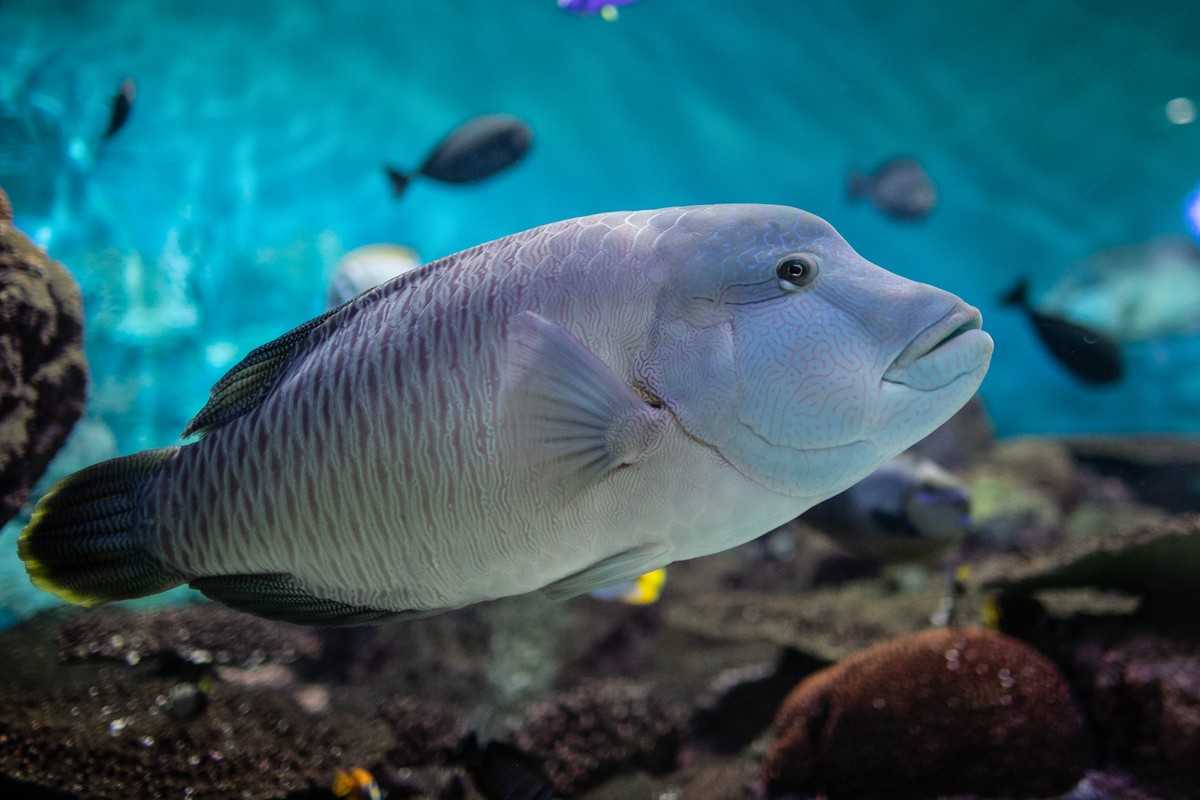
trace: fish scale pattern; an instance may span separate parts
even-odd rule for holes
[[[602,215],[549,225],[468,250],[395,279],[348,304],[311,332],[263,402],[185,449],[156,476],[153,491],[158,542],[164,562],[191,576],[255,573],[290,573],[316,595],[349,603],[395,610],[419,610],[461,604],[465,584],[536,556],[546,532],[528,525],[546,501],[537,486],[514,480],[517,444],[505,440],[497,413],[508,319],[526,309],[572,324],[577,337],[600,344],[599,356],[609,364],[620,363],[632,346],[628,333],[648,327],[649,304],[598,302],[613,295],[612,269],[629,262],[639,235],[685,210]],[[457,535],[486,528],[495,536]],[[481,584],[475,592],[481,600],[492,588]],[[634,279],[624,291],[640,290]]]

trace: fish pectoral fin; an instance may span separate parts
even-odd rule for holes
[[[534,313],[525,311],[510,322],[502,380],[501,417],[513,428],[522,458],[536,470],[539,478],[560,484],[571,496],[620,467],[637,463],[656,446],[669,420],[669,411],[651,404],[562,327]]]
[[[185,438],[194,434],[204,434],[246,413],[260,404],[274,386],[305,340],[344,306],[339,306],[295,328],[272,341],[253,350],[218,381],[211,390],[208,401],[192,420],[182,434]]]
[[[652,544],[635,547],[606,558],[586,568],[543,587],[541,591],[552,600],[565,600],[624,581],[636,578],[663,565],[662,561],[668,550],[666,545]]]
[[[304,588],[299,580],[286,573],[213,576],[195,579],[189,585],[211,599],[241,611],[269,619],[297,624],[329,626],[364,625],[404,618],[426,616],[433,612],[405,612],[359,606],[317,597]]]

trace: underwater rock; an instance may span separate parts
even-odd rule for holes
[[[982,629],[938,629],[905,636],[861,652],[805,680],[788,696],[774,724],[775,737],[763,767],[770,793],[777,797],[788,791],[822,793],[831,798],[924,798],[948,794],[974,794],[981,797],[1042,796],[1067,791],[1078,782],[1089,762],[1084,719],[1059,671],[1045,658],[1017,640]]]
[[[1139,501],[1177,513],[1200,511],[1200,439],[1193,437],[1095,436],[1066,437],[1062,442],[1077,461],[1102,475],[1121,479]]]
[[[215,665],[250,668],[269,663],[291,663],[301,658],[314,659],[320,654],[320,639],[313,630],[269,621],[210,604],[138,613],[119,608],[108,608],[74,615],[59,626],[60,655],[66,662],[98,658],[120,660],[132,665],[153,657],[163,657],[198,666]]]
[[[57,664],[52,648],[30,647],[39,632],[26,624],[25,630],[6,633],[5,644],[36,663],[8,672],[0,688],[0,774],[41,787],[87,797],[132,800],[169,797],[236,797],[248,800],[266,800],[327,783],[337,768],[349,763],[377,763],[391,746],[390,732],[385,724],[362,714],[337,711],[316,717],[303,712],[286,693],[247,688],[218,681],[212,681],[202,713],[178,715],[170,708],[177,679],[146,670],[99,662],[67,667]]]
[[[69,273],[11,225],[12,210],[6,197],[0,201],[0,525],[13,517],[83,412],[89,373],[82,349],[83,310],[79,288]]]
[[[678,707],[659,698],[643,687],[621,681],[610,680],[592,682],[552,696],[531,706],[513,734],[513,743],[522,751],[539,760],[557,793],[569,797],[618,773],[639,769],[654,772],[668,771],[674,767],[681,743],[683,712]]]
[[[776,661],[729,669],[719,673],[705,693],[697,701],[689,723],[689,738],[716,752],[732,754],[741,750],[769,727],[781,702],[799,681],[828,664],[786,647]]]
[[[1098,733],[1098,744],[1105,759],[1130,769],[1137,775],[1173,797],[1192,798],[1200,784],[1200,650],[1194,641],[1178,641],[1150,634],[1137,634],[1123,640],[1087,642],[1075,648],[1072,669]]]
[[[792,648],[827,661],[835,661],[863,648],[902,634],[920,630],[928,626],[930,616],[942,598],[943,590],[938,581],[931,581],[919,591],[900,591],[887,580],[863,580],[831,588],[785,595],[754,592],[713,592],[680,599],[666,608],[666,616],[671,625],[713,641],[759,641]]]
[[[444,763],[456,754],[465,733],[464,721],[454,708],[408,696],[395,696],[380,704],[378,713],[394,734],[394,744],[386,756],[387,764],[397,768]]]
[[[1033,592],[1043,590],[1090,588],[1123,592],[1146,598],[1146,608],[1169,616],[1193,613],[1197,576],[1200,572],[1200,515],[1183,515],[1157,523],[1128,529],[1116,528],[1106,535],[1075,538],[1019,564],[1001,560],[989,564],[979,576],[986,586],[1012,592]]]
[[[13,210],[10,202],[4,190],[0,187],[0,223],[11,223],[13,219]]]

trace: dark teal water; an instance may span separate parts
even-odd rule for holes
[[[1113,389],[1083,388],[1047,357],[1023,319],[999,308],[995,297],[1023,274],[1042,287],[1097,248],[1184,230],[1182,199],[1200,180],[1200,125],[1168,124],[1162,106],[1175,95],[1200,96],[1200,5],[1182,2],[844,2],[645,0],[612,24],[564,15],[551,0],[403,0],[323,4],[278,0],[203,2],[0,0],[0,98],[31,120],[35,133],[0,166],[21,225],[71,268],[84,288],[88,314],[87,347],[94,380],[89,415],[59,468],[173,441],[224,370],[247,350],[320,311],[327,279],[339,255],[359,245],[386,240],[411,245],[429,259],[526,227],[590,212],[712,202],[795,204],[828,218],[866,257],[907,276],[939,284],[980,306],[998,347],[982,394],[1000,432],[1200,431],[1200,338],[1152,342],[1126,348],[1128,378]],[[418,182],[400,204],[392,201],[379,169],[384,159],[413,165],[443,132],[468,116],[489,111],[513,112],[529,121],[537,135],[534,152],[518,169],[473,188]],[[919,156],[939,185],[942,204],[923,225],[899,225],[845,199],[845,171],[899,153]],[[137,78],[139,96],[128,126],[102,153],[93,152],[112,92],[125,74]]]

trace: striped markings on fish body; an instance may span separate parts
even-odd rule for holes
[[[794,208],[731,204],[604,214],[543,226],[465,251],[393,279],[250,353],[218,385],[188,430],[199,442],[104,462],[65,479],[43,499],[20,539],[20,552],[34,583],[71,601],[91,605],[189,583],[216,600],[266,617],[318,624],[369,623],[395,616],[420,616],[537,589],[563,599],[627,580],[670,563],[723,550],[769,531],[858,480],[943,422],[974,393],[987,369],[992,347],[975,310],[947,292],[902,278],[865,261],[823,220]]]

